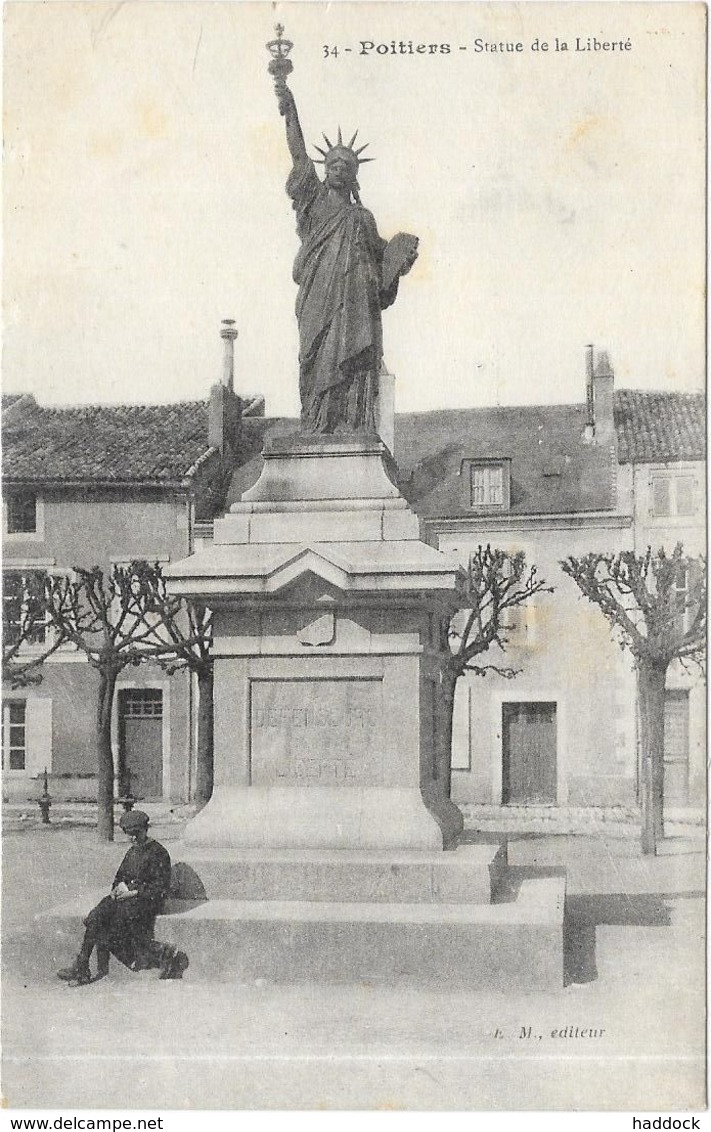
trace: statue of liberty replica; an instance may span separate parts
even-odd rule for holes
[[[407,273],[417,258],[418,238],[401,232],[389,242],[380,237],[373,214],[360,203],[358,179],[359,166],[370,159],[359,156],[367,146],[354,147],[358,131],[345,145],[339,127],[335,146],[324,134],[327,149],[317,148],[326,176],[321,180],[307,151],[293,95],[285,81],[293,66],[287,55],[293,45],[282,38],[283,27],[276,25],[277,38],[267,45],[272,57],[268,70],[274,78],[279,110],[285,120],[287,145],[294,165],[285,186],[296,214],[301,247],[294,264],[293,277],[298,287],[296,310],[300,339],[300,387],[302,431],[313,433],[375,433],[379,374],[383,358],[381,312],[396,300],[400,277]]]

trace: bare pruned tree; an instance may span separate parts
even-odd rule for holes
[[[640,720],[642,839],[642,852],[654,854],[659,840],[663,837],[664,761],[664,713],[666,680],[669,667],[676,659],[684,666],[695,665],[704,670],[707,626],[705,558],[685,555],[682,543],[677,543],[671,555],[662,548],[639,555],[631,550],[615,553],[590,553],[580,558],[571,556],[561,563],[562,570],[574,580],[584,596],[601,610],[620,646],[632,653],[637,673]]]
[[[444,780],[447,797],[451,790],[451,755],[454,700],[457,682],[464,673],[469,672],[482,677],[491,671],[507,679],[514,678],[520,670],[493,660],[482,661],[493,645],[504,653],[511,635],[507,625],[507,612],[527,604],[536,594],[554,592],[539,576],[535,566],[527,567],[525,552],[511,553],[480,544],[463,573],[458,594],[458,610],[454,616],[442,617],[440,624],[441,684],[436,734],[436,758],[437,776]]]
[[[155,614],[151,602],[156,589],[157,568],[144,561],[135,561],[126,566],[115,565],[106,574],[98,565],[88,569],[74,567],[73,576],[48,577],[45,582],[44,604],[48,623],[63,640],[71,643],[85,654],[89,663],[98,672],[99,684],[96,713],[98,834],[101,840],[114,840],[114,767],[111,743],[111,718],[117,680],[123,670],[165,654],[166,646],[157,636]]]

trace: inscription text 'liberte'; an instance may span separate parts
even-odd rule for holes
[[[378,679],[343,679],[287,680],[261,680],[253,682],[251,695],[250,781],[255,785],[279,784],[302,787],[331,785],[344,787],[380,785],[383,781],[382,684]]]
[[[253,712],[253,725],[257,728],[282,728],[290,726],[296,728],[323,728],[364,727],[366,722],[366,714],[363,709],[352,707],[344,711],[335,709],[312,707],[290,707],[273,707],[255,708]]]

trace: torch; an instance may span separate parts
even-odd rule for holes
[[[286,88],[286,78],[293,70],[293,63],[288,57],[293,46],[292,42],[282,38],[284,30],[283,24],[276,24],[275,29],[277,38],[268,42],[266,47],[271,56],[268,68],[269,73],[274,77],[277,93],[283,92]]]

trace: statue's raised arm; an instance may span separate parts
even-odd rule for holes
[[[308,156],[295,102],[293,95],[284,80],[275,80],[275,89],[280,113],[285,119],[287,143],[292,160],[295,166],[308,161]]]
[[[335,146],[324,134],[326,149],[315,147],[323,157],[312,160],[308,155],[293,95],[285,80],[294,68],[288,57],[292,44],[282,38],[283,28],[277,24],[277,38],[266,45],[272,57],[268,69],[274,79],[279,111],[285,119],[287,143],[294,166],[285,185],[294,207],[301,246],[294,265],[293,277],[299,288],[296,305],[300,342],[300,388],[303,430],[322,433],[376,433],[378,382],[382,361],[382,311],[396,299],[400,278],[409,271],[417,256],[417,237],[400,233],[389,243],[380,237],[373,215],[361,204],[357,177],[360,164],[373,159],[360,156],[366,145],[354,148],[357,131],[346,145],[339,127]],[[324,181],[318,177],[313,160],[325,167]]]
[[[288,56],[293,45],[290,41],[282,39],[284,28],[279,23],[275,29],[278,37],[267,44],[267,48],[272,56],[268,69],[273,77],[279,112],[285,119],[287,142],[294,165],[300,164],[308,160],[305,143],[293,95],[286,82],[287,77],[293,69],[293,64]]]

